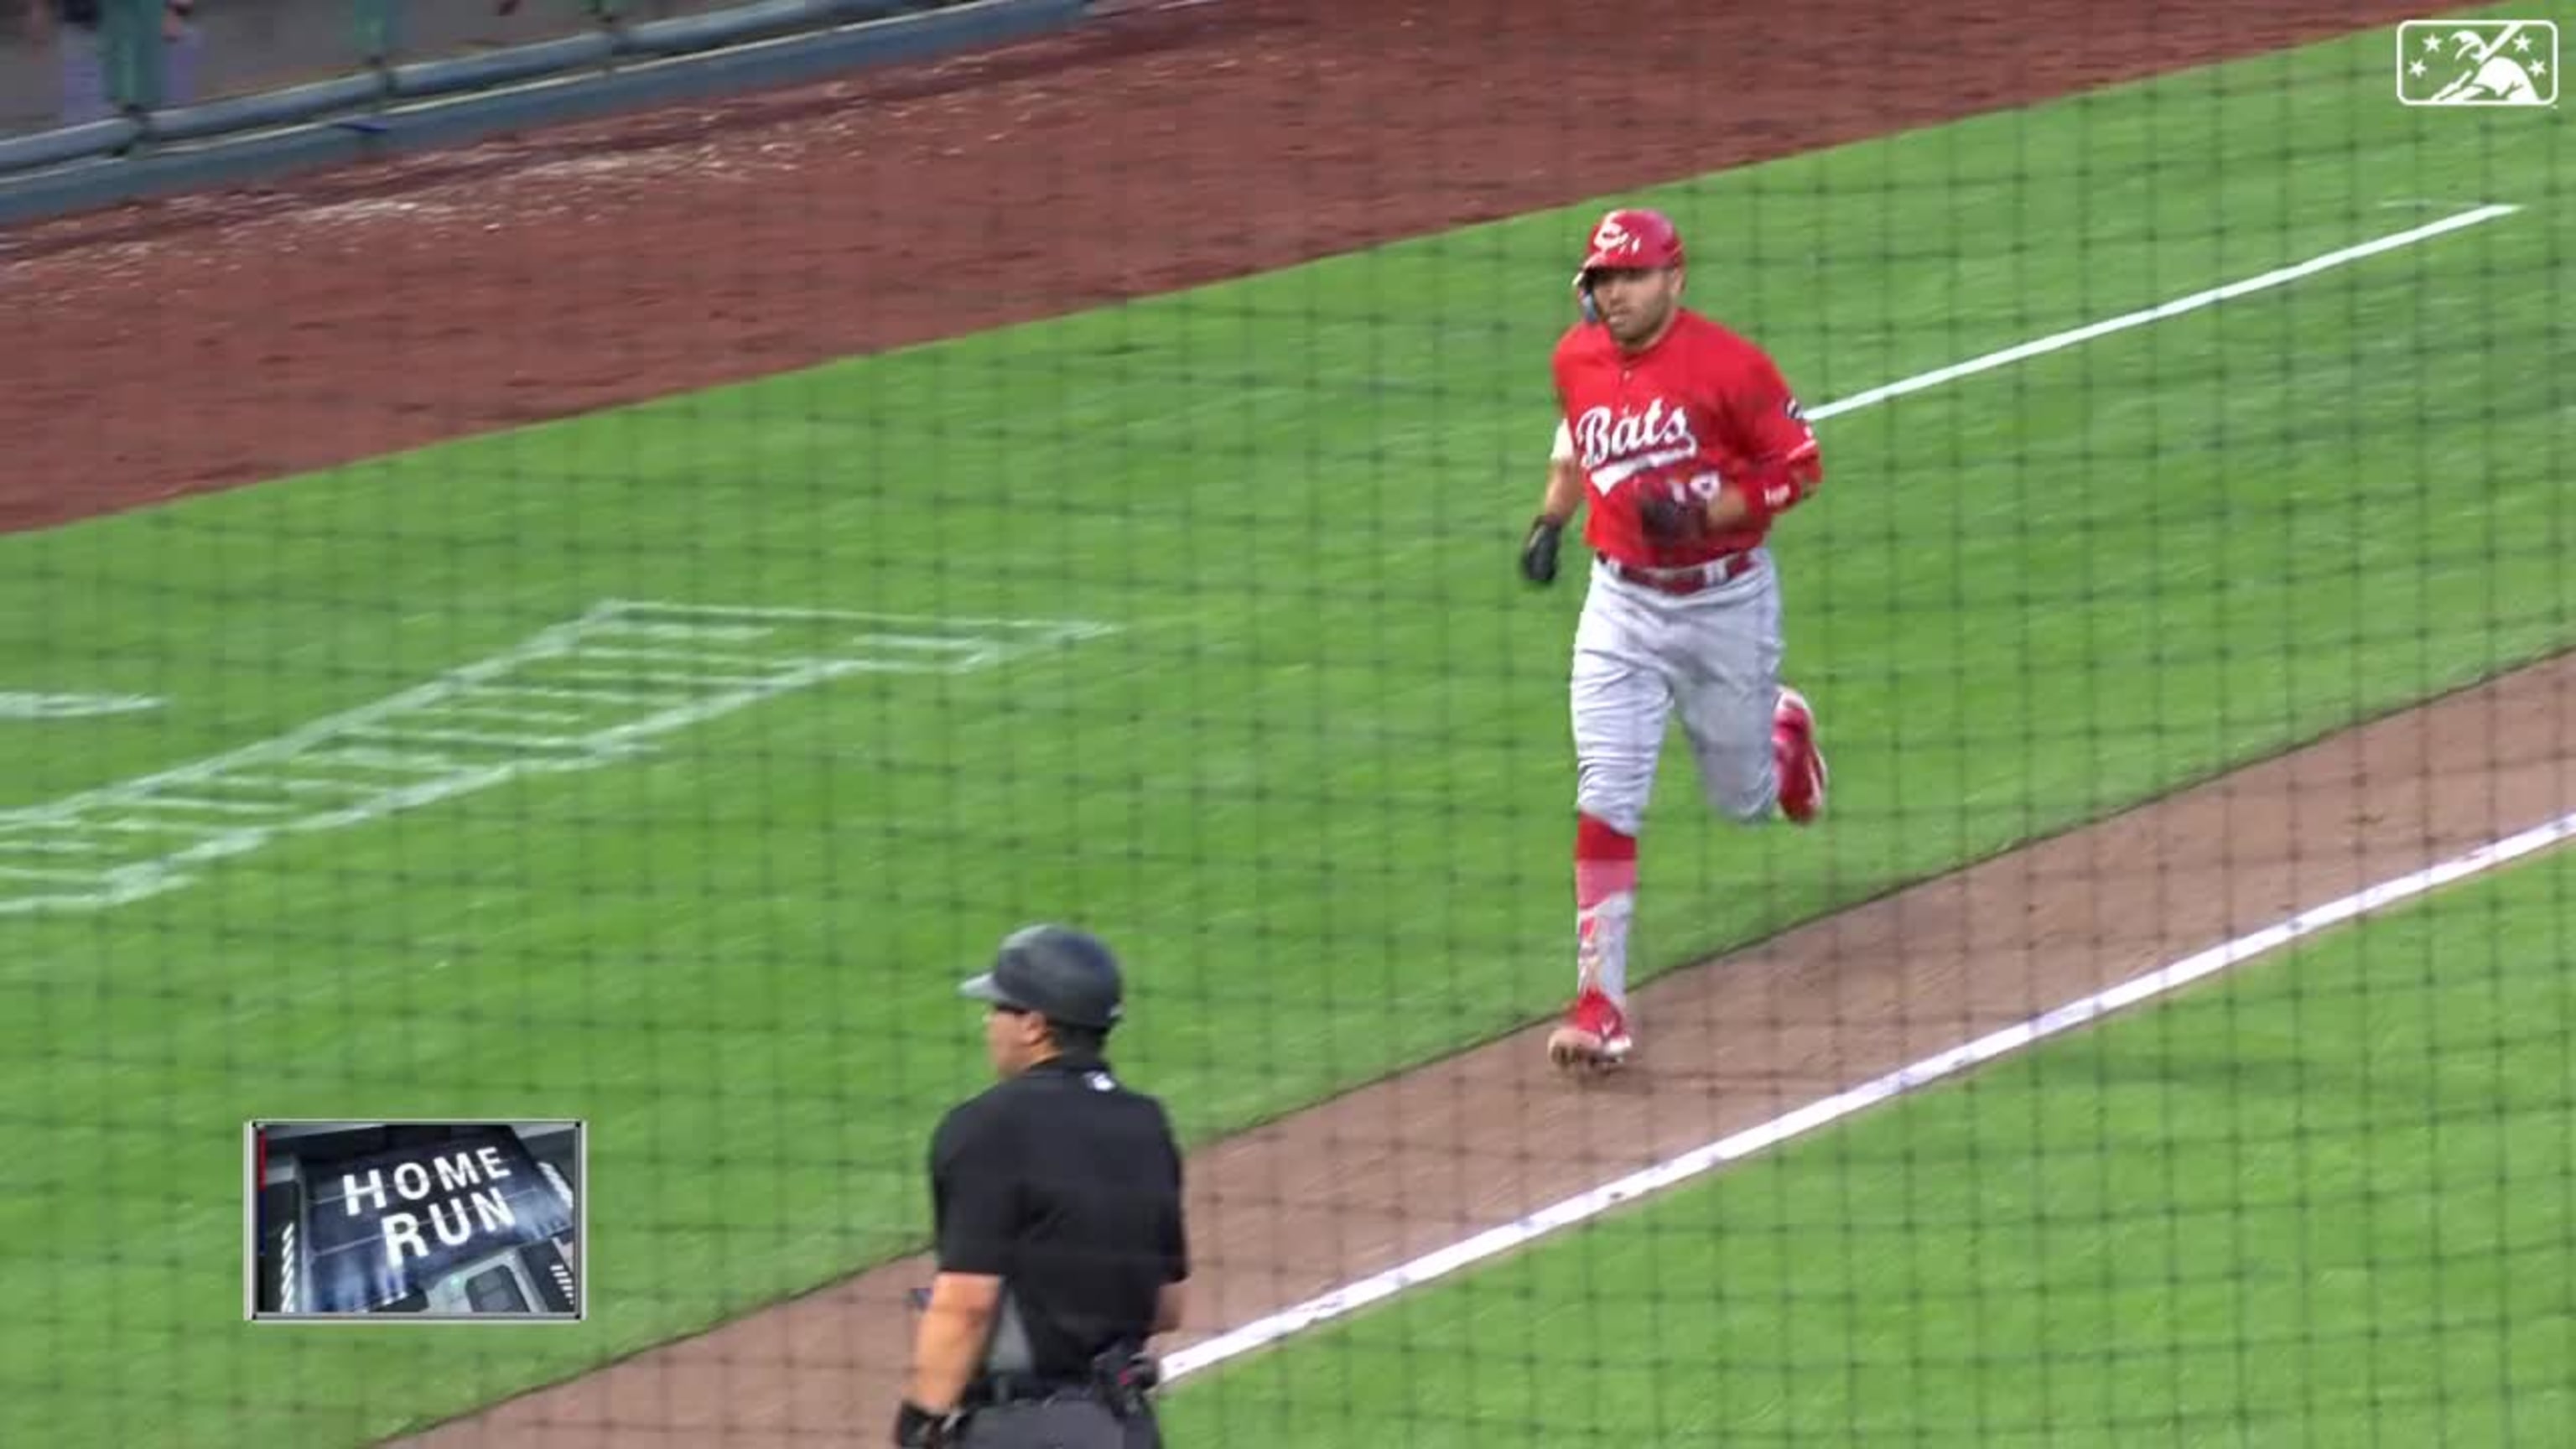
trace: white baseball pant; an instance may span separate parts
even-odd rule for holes
[[[1772,730],[1783,652],[1780,592],[1769,550],[1757,548],[1755,565],[1737,578],[1693,594],[1672,595],[1621,579],[1597,559],[1574,641],[1571,698],[1579,810],[1632,837],[1640,834],[1668,727],[1677,718],[1710,808],[1740,822],[1757,823],[1773,813],[1780,787]]]

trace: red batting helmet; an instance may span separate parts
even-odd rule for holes
[[[1622,208],[1609,211],[1592,231],[1580,273],[1585,276],[1599,269],[1652,268],[1681,265],[1684,260],[1684,250],[1679,231],[1665,214],[1651,210]]]

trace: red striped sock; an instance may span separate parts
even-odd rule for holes
[[[1578,985],[1595,985],[1624,1007],[1627,930],[1637,884],[1637,840],[1588,814],[1579,817],[1575,853],[1575,875],[1578,941],[1591,946],[1595,979],[1585,984],[1578,965]]]

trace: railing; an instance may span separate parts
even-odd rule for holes
[[[189,8],[183,29],[165,35],[160,18],[162,0],[91,0],[97,22],[85,28],[52,21],[58,0],[0,0],[0,135],[50,128],[133,107],[152,109],[190,104],[354,74],[383,66],[461,57],[575,35],[610,23],[632,25],[733,8],[746,0],[172,0]]]
[[[810,79],[852,67],[1001,42],[1061,27],[1080,18],[1090,0],[770,0],[637,22],[630,16],[655,0],[572,0],[588,12],[579,30],[483,53],[403,61],[410,7],[401,0],[346,0],[358,53],[354,69],[309,81],[176,106],[160,106],[161,0],[101,0],[100,50],[113,116],[0,139],[0,223],[79,206],[420,145],[449,143],[514,127]]]

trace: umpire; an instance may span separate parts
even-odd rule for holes
[[[1112,951],[1085,931],[1035,924],[1004,939],[990,970],[963,983],[960,994],[988,1003],[985,1044],[1000,1082],[946,1114],[929,1152],[939,1271],[920,1306],[909,1391],[898,1413],[894,1443],[912,1449],[1155,1449],[1161,1441],[1149,1394],[1158,1379],[1148,1340],[1179,1325],[1188,1263],[1180,1152],[1160,1101],[1121,1085],[1104,1059],[1106,1037],[1122,1016],[1122,974]]]

